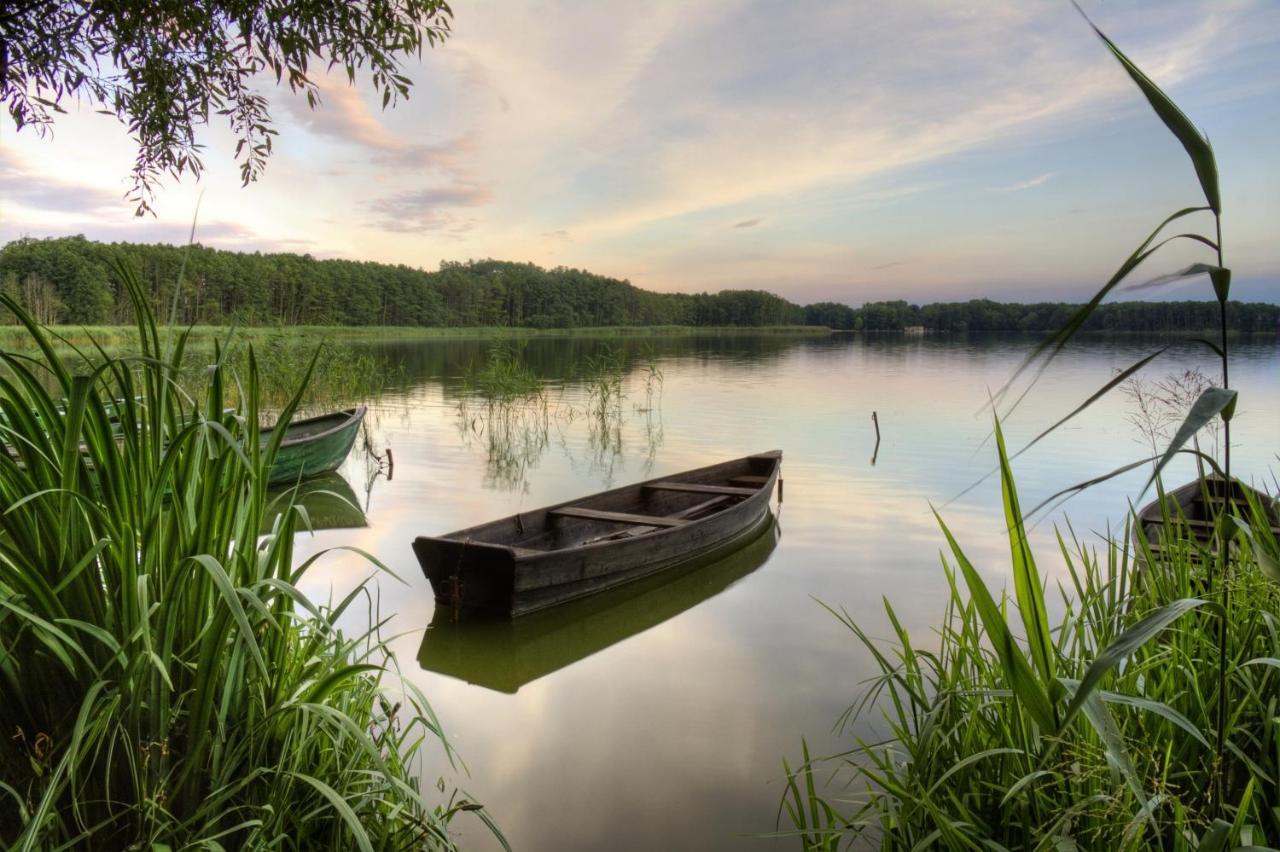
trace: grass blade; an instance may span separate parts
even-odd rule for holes
[[[1069,704],[1059,727],[1060,731],[1067,727],[1096,688],[1102,678],[1141,647],[1186,613],[1202,606],[1207,606],[1221,613],[1221,607],[1199,598],[1187,598],[1174,601],[1149,613],[1119,636],[1114,642],[1098,655],[1086,672]]]
[[[1221,207],[1216,161],[1211,147],[1207,139],[1173,101],[1102,32],[1073,0],[1073,4],[1139,88],[1159,118],[1183,146],[1194,167],[1209,208],[1216,213],[1220,213]]]

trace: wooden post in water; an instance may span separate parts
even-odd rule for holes
[[[878,451],[881,437],[878,422],[878,418],[877,413],[873,410],[871,417],[874,425],[876,438],[875,446],[873,450],[873,455],[871,459],[871,465],[875,466],[878,455]]]

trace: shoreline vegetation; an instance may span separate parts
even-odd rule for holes
[[[310,523],[291,492],[272,498],[266,477],[285,430],[260,443],[261,362],[251,346],[240,369],[218,352],[197,393],[181,386],[185,334],[163,341],[141,287],[124,262],[116,268],[136,307],[138,347],[134,355],[102,357],[87,376],[80,356],[55,350],[46,331],[17,302],[6,302],[39,347],[44,360],[0,351],[0,402],[5,450],[0,456],[0,626],[0,730],[0,846],[16,850],[67,848],[276,849],[284,838],[299,849],[456,849],[450,823],[461,815],[480,819],[507,846],[483,807],[440,781],[435,790],[419,778],[424,754],[438,749],[456,771],[464,772],[425,696],[399,673],[374,617],[367,632],[346,633],[337,626],[348,607],[377,609],[368,578],[339,602],[311,600],[298,584],[322,553],[295,564],[294,535]],[[286,421],[297,410],[318,360],[303,367],[280,416]]]
[[[790,336],[811,338],[835,334],[839,335],[965,337],[972,334],[1035,335],[1035,331],[1004,329],[981,332],[898,329],[840,329],[819,325],[736,326],[618,326],[567,328],[540,328],[492,326],[449,327],[365,326],[322,325],[237,327],[216,325],[159,328],[160,335],[188,332],[188,347],[209,347],[232,336],[239,342],[256,342],[275,337],[352,343],[545,338],[681,338],[685,337]],[[103,325],[95,326],[55,325],[45,326],[55,347],[93,347],[96,343],[110,352],[138,345],[136,329],[126,325]],[[1078,333],[1081,338],[1109,336],[1150,336],[1189,337],[1213,330],[1208,328],[1155,331],[1124,329],[1085,330]],[[33,340],[23,326],[0,325],[0,349],[36,348]],[[1280,328],[1273,331],[1244,331],[1236,329],[1228,332],[1232,336],[1255,336],[1261,339],[1280,334]]]
[[[700,327],[688,326],[629,326],[539,329],[535,328],[488,326],[460,327],[360,326],[323,325],[234,327],[229,326],[197,325],[189,328],[189,346],[211,346],[233,334],[238,341],[256,342],[275,337],[346,342],[406,342],[436,340],[469,340],[574,337],[623,338],[764,335],[815,337],[829,334],[832,330],[819,326],[775,326],[753,327],[731,326]],[[54,345],[93,346],[95,341],[109,351],[137,345],[137,329],[127,325],[101,326],[56,325],[44,327],[55,337]],[[24,327],[0,325],[0,349],[32,348],[31,338]],[[160,334],[186,332],[188,327],[161,329]]]
[[[0,247],[0,291],[25,306],[38,323],[48,326],[133,326],[133,308],[112,265],[115,255],[136,267],[158,320],[177,326],[258,328],[321,327],[328,329],[369,328],[381,335],[488,336],[499,334],[722,334],[724,329],[827,328],[837,331],[956,333],[993,332],[1053,332],[1068,323],[1081,306],[1069,303],[1001,303],[986,299],[916,305],[903,300],[868,302],[857,307],[830,301],[800,305],[767,291],[746,289],[705,293],[664,293],[642,290],[629,282],[582,270],[494,260],[442,263],[436,272],[385,263],[314,259],[309,255],[234,252],[203,247],[99,242],[77,236],[42,239],[22,238]],[[1084,320],[1080,332],[1198,333],[1219,328],[1216,305],[1193,301],[1129,302],[1101,305]],[[1230,302],[1229,331],[1280,332],[1280,304]],[[0,309],[0,331],[15,318]]]
[[[1238,393],[1229,385],[1231,272],[1223,251],[1217,163],[1207,139],[1163,92],[1095,26],[1097,34],[1189,156],[1204,198],[1166,217],[1122,264],[1094,298],[1034,349],[990,403],[1013,592],[989,584],[937,509],[933,510],[946,546],[941,560],[949,594],[933,638],[911,636],[887,598],[883,603],[892,638],[881,641],[846,611],[829,607],[878,670],[840,720],[842,728],[857,719],[876,726],[840,755],[813,757],[803,740],[797,769],[784,760],[788,786],[782,805],[804,849],[1158,849],[1190,852],[1274,848],[1280,835],[1280,539],[1275,496],[1248,488],[1250,475],[1232,474],[1231,429]],[[1163,279],[1208,277],[1216,301],[1205,304],[1220,320],[1213,339],[1199,339],[1221,362],[1219,385],[1204,387],[1179,411],[1180,426],[1166,444],[1153,441],[1152,455],[1064,489],[1026,512],[1020,505],[1011,461],[1167,350],[1167,344],[1116,375],[1082,404],[1016,452],[1008,452],[1001,427],[1069,340],[1082,331],[1102,300],[1163,245],[1183,238],[1210,250],[1209,257]],[[1151,470],[1135,505],[1157,496],[1161,525],[1134,529],[1136,505],[1121,528],[1096,532],[1099,543],[1082,540],[1068,522],[1057,529],[1059,611],[1052,617],[1051,575],[1041,574],[1028,533],[1029,520],[1057,501],[1133,469]],[[1206,516],[1188,519],[1180,502],[1167,500],[1160,474],[1179,453],[1194,457]],[[1198,212],[1213,230],[1164,236],[1167,225]],[[1195,436],[1221,427],[1221,453],[1203,451]],[[830,796],[814,779],[831,771],[843,781]],[[1223,479],[1243,497],[1217,500]]]

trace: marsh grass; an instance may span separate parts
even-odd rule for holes
[[[370,599],[363,583],[337,603],[319,604],[303,594],[298,584],[318,556],[294,565],[294,532],[307,523],[301,507],[280,514],[266,537],[258,534],[269,509],[265,474],[283,430],[264,447],[259,442],[261,371],[254,349],[246,350],[244,371],[232,372],[219,346],[200,395],[189,394],[178,381],[189,337],[177,333],[166,347],[132,268],[117,266],[139,316],[136,353],[116,358],[99,349],[68,355],[11,300],[39,357],[0,351],[1,438],[10,451],[0,457],[0,685],[0,844],[11,849],[449,849],[449,823],[458,812],[483,810],[465,799],[431,800],[420,789],[416,769],[425,748],[451,752],[425,696],[399,676],[377,631],[347,636],[336,625],[345,611]],[[287,419],[302,401],[297,391],[280,412]],[[106,403],[123,401],[114,424]],[[315,361],[298,378],[305,385]]]
[[[943,567],[950,593],[936,636],[922,643],[906,631],[888,600],[884,607],[894,635],[890,644],[875,642],[844,610],[835,613],[872,657],[879,672],[841,722],[876,726],[872,716],[879,713],[881,738],[859,738],[854,749],[833,759],[844,770],[843,792],[824,791],[812,778],[832,767],[832,760],[804,761],[792,772],[785,808],[806,849],[857,843],[886,849],[1216,849],[1274,845],[1280,840],[1277,783],[1280,773],[1280,594],[1276,541],[1256,500],[1230,550],[1229,588],[1222,586],[1217,547],[1186,543],[1176,515],[1166,519],[1164,538],[1183,544],[1154,555],[1144,540],[1136,554],[1124,546],[1128,531],[1098,549],[1084,546],[1069,529],[1057,538],[1068,581],[1058,586],[1060,618],[1041,633],[1025,613],[1045,610],[1045,588],[1034,580],[1034,561],[1016,524],[1009,535],[1015,582],[1026,601],[991,594],[944,523],[950,554]],[[1228,687],[1232,698],[1221,758],[1215,744],[1219,697],[1219,631],[1228,590],[1234,601],[1226,633]],[[1018,500],[1010,472],[1001,482],[1007,511],[1014,512]],[[1035,660],[1043,651],[1052,678]]]
[[[998,417],[993,428],[1015,594],[992,594],[941,517],[937,517],[950,554],[943,566],[950,593],[936,641],[918,645],[885,601],[895,639],[882,648],[844,610],[835,613],[871,655],[879,673],[844,721],[877,709],[887,729],[882,740],[861,739],[840,761],[847,772],[847,795],[832,799],[813,782],[817,762],[807,757],[789,776],[783,807],[806,848],[834,848],[847,841],[889,849],[1219,850],[1280,845],[1280,564],[1271,499],[1252,494],[1245,512],[1228,501],[1218,502],[1208,543],[1196,542],[1163,500],[1159,472],[1180,452],[1231,482],[1231,422],[1238,397],[1229,384],[1228,300],[1231,276],[1222,252],[1221,211],[1216,162],[1206,137],[1096,26],[1095,31],[1190,157],[1206,202],[1165,218],[1063,328],[1040,343],[990,404],[1009,416],[1105,297],[1167,243],[1186,239],[1211,250],[1212,260],[1126,289],[1153,287],[1189,276],[1208,276],[1219,307],[1219,340],[1198,340],[1221,359],[1221,385],[1209,386],[1190,372],[1174,379],[1162,401],[1148,385],[1127,386],[1138,405],[1137,424],[1152,444],[1152,456],[1070,487],[1025,513],[1021,507]],[[1161,550],[1140,537],[1131,550],[1129,531],[1105,537],[1102,549],[1084,547],[1069,528],[1057,539],[1069,582],[1058,586],[1062,616],[1050,623],[1045,590],[1026,533],[1027,518],[1055,500],[1147,463],[1164,511]],[[1093,395],[1023,448],[1028,449],[1162,355],[1167,345],[1116,374]],[[1190,232],[1161,237],[1166,225],[1196,214],[1211,215],[1213,235]],[[1221,421],[1222,464],[1194,444],[1197,434]],[[1032,380],[1015,395],[1015,382],[1024,375]]]
[[[522,356],[524,343],[511,338],[498,338],[490,345],[485,362],[477,367],[473,365],[464,376],[463,395],[481,398],[488,402],[510,403],[520,400],[545,399],[544,382],[525,362]]]
[[[598,354],[589,355],[584,358],[584,379],[588,393],[588,414],[598,419],[610,418],[620,411],[625,396],[624,387],[624,379],[626,372],[626,355],[622,349],[605,345]]]
[[[831,330],[824,326],[787,326],[765,327],[728,326],[642,326],[545,329],[496,326],[423,327],[403,326],[317,326],[240,326],[234,331],[238,337],[252,341],[279,333],[293,335],[303,342],[319,339],[354,342],[458,339],[462,340],[542,337],[557,338],[658,338],[760,336],[764,335],[817,337],[829,335]],[[49,327],[56,348],[65,352],[75,347],[103,346],[109,353],[135,352],[138,344],[136,328],[132,326],[64,326]],[[21,325],[4,324],[8,317],[0,308],[0,348],[15,351],[32,351],[36,348]],[[212,348],[215,341],[226,340],[231,327],[199,325],[191,327],[188,348]],[[171,332],[161,329],[162,338]]]
[[[386,359],[356,347],[341,339],[322,339],[317,343],[282,329],[272,334],[259,336],[252,344],[258,370],[260,407],[270,416],[281,412],[299,388],[304,388],[297,402],[295,414],[301,416],[319,415],[360,402],[373,403],[380,399],[388,385],[396,380],[402,369],[388,363]],[[236,340],[226,353],[225,362],[234,374],[243,374],[248,370],[249,342]],[[197,369],[203,369],[208,358],[197,357],[194,362]],[[310,380],[302,381],[309,371]],[[273,416],[267,423],[275,423]]]

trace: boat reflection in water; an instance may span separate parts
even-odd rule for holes
[[[351,485],[339,472],[330,472],[309,478],[298,484],[294,505],[305,509],[312,531],[368,527],[369,522]],[[288,508],[292,486],[270,488],[267,495],[268,509],[264,516],[261,532],[265,534],[271,531],[278,517]],[[308,524],[298,517],[296,526],[297,532],[305,532]]]
[[[620,641],[643,632],[719,594],[763,565],[772,553],[780,536],[780,526],[771,514],[761,533],[740,549],[713,562],[694,563],[514,620],[503,617],[465,617],[457,620],[452,608],[438,605],[419,649],[418,660],[421,668],[501,692],[514,693],[524,685],[603,650]]]

